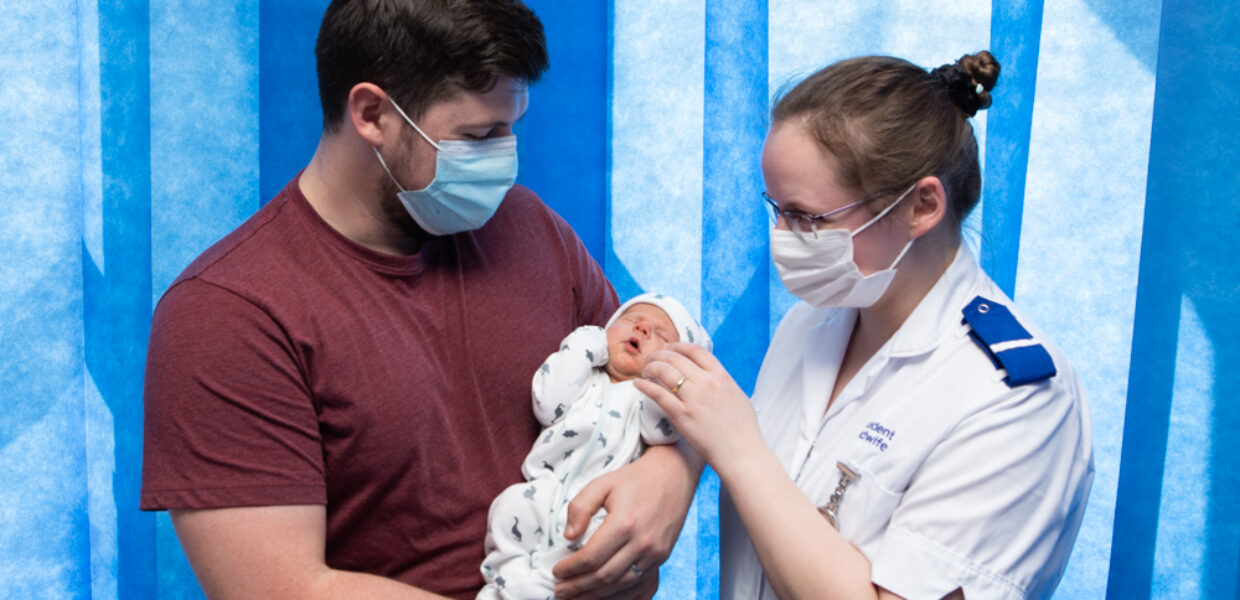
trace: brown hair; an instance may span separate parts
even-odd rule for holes
[[[520,0],[333,0],[324,13],[315,48],[317,72],[325,131],[334,131],[343,120],[349,92],[359,82],[371,82],[381,87],[415,119],[434,102],[448,98],[463,90],[486,93],[500,76],[510,76],[532,85],[549,66],[542,23]]]
[[[840,170],[835,174],[844,185],[861,190],[867,197],[890,195],[890,202],[922,176],[933,175],[940,177],[948,197],[949,214],[957,228],[978,202],[981,182],[977,143],[968,118],[991,104],[990,93],[999,75],[999,64],[989,52],[981,51],[929,72],[903,59],[881,56],[853,58],[830,65],[803,80],[779,99],[772,112],[772,123],[801,120],[817,141],[836,157]]]

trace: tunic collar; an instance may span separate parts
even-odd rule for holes
[[[878,352],[893,357],[903,358],[919,356],[937,348],[945,337],[963,330],[959,319],[960,311],[976,294],[976,289],[981,271],[972,254],[962,241],[951,264],[884,347]]]
[[[871,357],[832,405],[829,412],[837,412],[841,407],[862,396],[869,385],[869,379],[882,371],[890,359],[915,357],[934,351],[948,335],[966,335],[959,318],[954,318],[973,297],[982,274],[972,254],[962,243],[948,268],[892,337]],[[821,426],[828,402],[858,311],[854,308],[813,309],[826,313],[805,330],[804,352],[801,357],[803,389],[820,391],[806,394],[803,400],[803,435],[812,440]]]

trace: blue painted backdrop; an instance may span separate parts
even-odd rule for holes
[[[1240,226],[1240,122],[1234,98],[1240,93],[1240,5],[1192,0],[993,0],[940,3],[857,0],[624,0],[576,2],[532,0],[547,28],[553,66],[521,126],[521,179],[567,217],[624,296],[653,289],[677,295],[711,328],[722,360],[750,387],[772,328],[791,301],[768,265],[758,160],[770,99],[778,89],[829,62],[860,53],[891,53],[931,67],[976,49],[991,48],[1005,66],[994,107],[975,121],[986,159],[984,204],[966,226],[986,268],[1072,359],[1089,389],[1098,474],[1082,531],[1057,598],[1236,597],[1240,550],[1240,515],[1233,509],[1240,486],[1240,374],[1240,269],[1234,233]],[[160,293],[193,256],[251,214],[309,159],[320,129],[311,49],[325,0],[0,1],[0,373],[6,401],[0,423],[0,598],[200,598],[166,516],[136,511],[141,449],[141,380],[149,316]],[[660,598],[713,598],[717,592],[716,480],[708,474],[664,578]]]

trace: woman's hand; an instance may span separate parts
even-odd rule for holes
[[[713,355],[699,346],[687,343],[672,343],[648,356],[643,374],[646,380],[635,380],[636,387],[660,406],[689,445],[717,471],[732,465],[736,459],[753,455],[754,451],[765,447],[750,400]]]
[[[769,582],[781,598],[876,598],[876,588],[870,583],[870,565],[861,553],[834,530],[797,486],[763,440],[751,402],[713,355],[697,346],[678,342],[648,356],[644,372],[645,380],[635,380],[635,385],[663,409],[685,440],[717,471],[747,531]]]

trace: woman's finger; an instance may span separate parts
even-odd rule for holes
[[[649,381],[660,384],[668,391],[674,394],[679,390],[674,389],[683,376],[687,382],[689,376],[671,361],[660,361],[648,362],[643,369],[642,375]]]
[[[672,419],[673,424],[675,424],[683,407],[683,400],[671,393],[669,389],[658,383],[645,379],[634,379],[634,386],[643,394],[649,398]]]
[[[723,369],[722,365],[718,360],[713,353],[698,345],[684,342],[677,342],[665,345],[664,350],[671,351],[676,353],[684,357],[698,369],[705,371],[715,371]]]
[[[646,365],[658,364],[660,363],[668,365],[677,371],[676,378],[683,376],[700,379],[705,373],[695,362],[680,352],[666,347],[649,354],[646,359]],[[674,377],[668,384],[669,389],[676,380]]]

